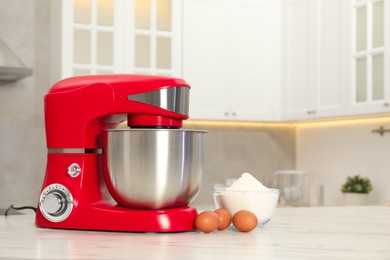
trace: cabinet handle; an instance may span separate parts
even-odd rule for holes
[[[308,110],[307,113],[309,115],[316,114],[316,110]]]
[[[225,112],[224,114],[225,116],[229,116],[230,115],[229,112]],[[236,116],[236,113],[234,112],[233,111],[232,116]]]
[[[387,102],[386,101],[383,105],[386,107],[389,107],[389,103]]]

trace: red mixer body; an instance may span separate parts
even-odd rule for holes
[[[177,113],[137,101],[129,100],[129,96],[147,92],[177,87],[190,88],[184,80],[164,77],[135,75],[101,75],[77,77],[62,80],[53,86],[45,97],[45,120],[48,155],[46,172],[36,216],[36,225],[40,227],[68,229],[119,231],[140,232],[177,232],[193,230],[197,212],[195,208],[189,206],[178,208],[155,210],[143,210],[131,209],[120,206],[110,197],[104,182],[101,153],[97,152],[101,149],[101,135],[104,128],[111,128],[127,119],[130,126],[135,127],[168,127],[177,128],[182,126],[182,120],[188,119],[188,115]]]
[[[112,126],[103,119],[106,117],[112,115],[124,114],[129,115],[129,122],[130,126],[147,126],[156,127],[160,126],[169,127],[182,127],[182,120],[187,119],[188,115],[179,114],[140,102],[128,100],[129,96],[147,92],[150,92],[179,86],[189,88],[189,86],[184,80],[173,78],[152,76],[136,75],[96,75],[94,76],[85,76],[69,78],[56,83],[45,97],[45,119],[47,144],[48,148],[100,148],[99,139],[102,129]],[[115,124],[121,123],[115,120]],[[134,121],[133,125],[130,124]]]

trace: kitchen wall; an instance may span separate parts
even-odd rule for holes
[[[0,151],[0,208],[8,207],[12,202],[17,205],[36,204],[38,194],[43,177],[42,173],[44,169],[45,151],[41,109],[40,92],[42,85],[38,84],[39,72],[36,68],[37,57],[35,53],[37,37],[36,26],[35,1],[11,0],[0,0],[0,37],[19,57],[28,67],[33,67],[35,75],[16,82],[0,82],[0,134],[1,138]]]
[[[304,170],[315,177],[317,184],[322,184],[324,187],[324,205],[343,205],[343,198],[340,188],[342,184],[349,175],[355,175],[359,174],[370,178],[373,186],[373,190],[370,194],[370,204],[383,204],[390,201],[390,132],[381,136],[377,133],[373,133],[372,130],[378,129],[381,125],[390,129],[390,117],[386,118],[378,118],[359,120],[335,121],[326,123],[311,123],[301,124],[297,127],[296,138],[296,144],[297,168]]]
[[[44,176],[46,161],[46,148],[44,131],[43,108],[43,97],[49,87],[49,77],[50,71],[49,58],[49,0],[26,1],[22,0],[0,0],[0,36],[28,66],[33,67],[34,75],[20,81],[10,83],[6,82],[0,82],[0,135],[2,139],[0,147],[0,208],[7,208],[10,204],[21,205],[36,205]],[[295,128],[276,127],[241,127],[227,126],[223,127],[197,126],[189,125],[189,127],[198,127],[209,131],[206,141],[206,154],[205,171],[201,191],[194,204],[204,204],[213,203],[210,191],[213,184],[222,183],[228,178],[237,178],[243,171],[248,171],[268,184],[273,171],[283,168],[295,168],[295,148],[294,144]]]
[[[193,204],[206,204],[212,202],[212,195],[211,190],[215,184],[225,184],[226,180],[239,178],[243,172],[249,172],[262,182],[267,186],[272,186],[272,176],[275,171],[295,168],[295,127],[292,125],[279,125],[263,126],[265,125],[241,126],[227,123],[216,126],[207,124],[203,125],[194,125],[190,122],[185,125],[186,128],[195,128],[207,130],[205,149],[205,169],[200,193]]]

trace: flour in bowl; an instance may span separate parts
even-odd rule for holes
[[[246,172],[241,175],[241,177],[237,180],[228,188],[218,188],[214,189],[213,196],[215,204],[217,208],[226,208],[232,216],[240,210],[248,210],[255,214],[258,220],[259,226],[264,226],[271,218],[275,210],[279,196],[279,190],[265,187],[264,185],[249,173]]]
[[[241,176],[238,180],[234,182],[231,186],[226,189],[228,191],[266,191],[270,190],[270,189],[266,187],[259,181],[249,173],[245,172]]]

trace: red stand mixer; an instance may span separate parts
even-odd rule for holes
[[[48,152],[47,167],[36,216],[36,225],[42,227],[68,229],[97,230],[140,232],[177,232],[193,230],[197,211],[188,204],[196,197],[199,190],[203,168],[204,131],[181,129],[183,120],[188,119],[189,86],[184,80],[166,77],[122,74],[124,75],[101,75],[74,77],[60,81],[53,86],[45,96],[45,121]],[[128,128],[116,127],[127,120]]]

